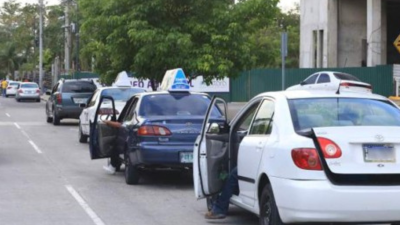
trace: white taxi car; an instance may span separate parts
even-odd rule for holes
[[[79,118],[79,143],[86,143],[90,133],[90,124],[94,122],[95,115],[101,96],[110,96],[114,98],[115,104],[116,114],[119,114],[122,110],[126,103],[134,94],[138,93],[145,92],[145,90],[141,88],[128,87],[124,86],[120,87],[105,87],[96,89],[91,98],[89,99],[87,104],[81,104],[80,106],[84,108]],[[112,108],[111,101],[103,101],[100,109],[99,114],[113,114],[109,112]]]
[[[358,92],[362,91],[367,92],[372,92],[372,87],[370,84],[363,82],[356,77],[352,75],[346,73],[331,71],[322,71],[311,75],[299,84],[290,87],[286,90],[329,90],[336,91],[339,89],[337,88],[344,89],[347,91],[354,91]]]
[[[6,91],[6,93],[5,97],[14,96],[17,94],[17,91],[19,87],[20,82],[16,81],[9,81],[8,84]]]
[[[221,191],[227,176],[232,168],[237,167],[238,174],[239,192],[233,195],[231,203],[257,214],[260,219],[260,224],[275,224],[325,222],[331,223],[340,222],[347,223],[352,222],[397,223],[400,219],[400,109],[392,102],[386,98],[375,94],[362,92],[351,92],[297,90],[293,91],[269,92],[260,94],[249,101],[230,123],[209,123],[209,110],[216,104],[221,105],[222,99],[214,98],[206,115],[201,134],[197,139],[194,148],[193,173],[196,198],[210,197]]]

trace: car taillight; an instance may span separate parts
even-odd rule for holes
[[[7,89],[12,89],[12,87],[7,87]]]
[[[113,109],[111,108],[100,108],[98,112],[98,115],[112,115],[113,113]],[[118,110],[115,109],[115,114],[119,114]]]
[[[19,89],[18,92],[19,93],[23,93],[23,90]]]
[[[137,134],[140,136],[167,136],[171,135],[171,133],[169,129],[165,127],[159,126],[152,126],[144,125],[146,126],[141,126],[138,130]]]
[[[358,84],[347,82],[343,82],[339,84],[341,85],[339,86],[346,87],[360,87],[368,89],[372,91],[372,86],[370,85]]]
[[[38,89],[37,88],[36,93],[39,93],[40,95],[40,90]]]
[[[316,149],[310,148],[300,148],[298,149],[293,149],[291,153],[292,157],[293,160],[296,166],[302,169],[309,170],[322,170],[321,162],[318,153]]]
[[[61,94],[57,94],[56,97],[57,104],[62,104],[62,98]]]
[[[325,158],[340,158],[342,154],[342,152],[338,145],[331,140],[326,138],[318,137],[318,141],[323,153]]]

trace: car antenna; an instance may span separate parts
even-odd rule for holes
[[[341,85],[339,84],[341,84],[341,80],[339,80],[339,83],[338,88],[336,92],[336,94],[340,94],[340,89]]]

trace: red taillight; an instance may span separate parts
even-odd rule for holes
[[[111,108],[100,108],[98,112],[99,115],[112,115],[113,113],[113,109]],[[115,109],[115,114],[119,114],[118,110]]]
[[[37,88],[36,93],[39,93],[40,95],[40,90],[38,89]]]
[[[321,162],[316,149],[308,148],[300,148],[298,149],[293,149],[292,152],[292,158],[296,166],[302,169],[309,170],[322,170]]]
[[[19,89],[18,92],[19,93],[23,93],[23,90]]]
[[[61,94],[57,94],[56,96],[57,104],[62,104],[62,98]]]
[[[318,137],[318,141],[323,153],[325,158],[340,158],[342,154],[342,152],[338,145],[329,139],[320,137]]]
[[[7,89],[12,89],[12,87],[7,87]]]
[[[340,83],[340,86],[347,87],[360,87],[364,88],[369,89],[372,91],[372,86],[370,85],[358,84],[347,82],[344,82]]]
[[[141,126],[138,130],[137,134],[140,136],[167,136],[171,135],[171,133],[169,129],[165,127],[159,126]]]

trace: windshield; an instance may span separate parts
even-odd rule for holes
[[[88,92],[90,93],[95,91],[97,87],[92,83],[91,82],[83,81],[75,81],[73,82],[65,82],[62,87],[62,92],[69,93],[83,93]]]
[[[289,103],[293,125],[296,131],[316,127],[349,126],[400,126],[400,110],[389,102],[371,99],[349,98],[313,98],[311,99],[299,99],[289,100]]]
[[[21,88],[38,88],[38,85],[36,84],[21,84]]]
[[[211,101],[208,96],[196,94],[180,93],[176,93],[172,94],[158,94],[143,96],[139,112],[139,115],[144,116],[188,116],[192,115],[197,116],[205,116],[208,107]],[[222,116],[219,110],[216,106],[211,113],[211,117],[220,117]]]
[[[10,83],[9,86],[10,86],[16,87],[20,84],[18,83],[13,82],[15,83]]]
[[[334,75],[337,79],[342,80],[358,81],[361,81],[356,77],[354,76],[349,74],[339,73],[334,73]]]
[[[131,97],[135,94],[138,93],[144,92],[144,90],[143,89],[131,88],[114,88],[112,89],[106,89],[102,91],[101,96],[111,96],[116,101],[121,101],[125,102]]]

